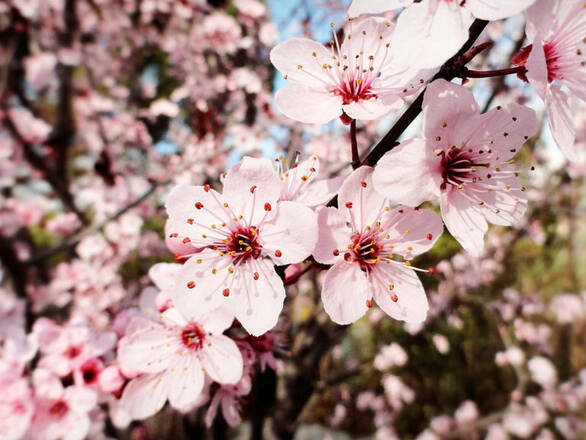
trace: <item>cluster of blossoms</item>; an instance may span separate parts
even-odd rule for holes
[[[534,245],[547,243],[549,230],[526,212],[546,196],[534,193],[515,157],[540,131],[537,111],[510,100],[483,112],[471,89],[449,80],[517,73],[519,85],[528,83],[544,102],[553,139],[572,166],[568,176],[584,176],[585,121],[574,118],[574,109],[586,101],[586,4],[581,0],[353,0],[343,29],[331,22],[332,38],[326,45],[308,38],[295,38],[276,44],[278,33],[263,1],[230,1],[230,13],[203,0],[145,0],[136,2],[55,0],[10,0],[0,5],[0,31],[11,38],[1,49],[10,61],[0,106],[0,257],[0,437],[8,439],[105,439],[124,429],[141,439],[140,422],[164,410],[197,415],[199,424],[211,427],[219,412],[229,426],[238,426],[259,397],[257,379],[322,367],[320,355],[310,368],[298,360],[310,337],[287,321],[307,298],[291,294],[292,288],[316,292],[322,301],[310,302],[312,317],[296,320],[314,329],[332,364],[360,373],[365,365],[344,358],[344,348],[327,339],[342,326],[366,321],[376,329],[401,322],[402,340],[380,342],[368,364],[380,393],[344,389],[328,423],[335,429],[353,409],[372,414],[377,438],[400,438],[393,424],[408,407],[417,404],[418,391],[406,371],[422,355],[408,347],[429,343],[430,357],[445,359],[461,341],[453,333],[474,328],[465,312],[484,323],[489,313],[496,321],[486,326],[499,335],[499,344],[490,344],[490,371],[504,369],[517,379],[503,410],[486,424],[473,400],[461,400],[447,413],[435,415],[416,438],[426,440],[484,432],[489,439],[579,437],[585,428],[578,415],[586,402],[586,370],[565,373],[554,366],[553,333],[582,323],[586,310],[585,295],[558,295],[549,302],[498,285],[499,297],[479,306],[473,295],[506,274],[508,243],[516,240],[508,229],[489,229],[489,225],[520,227]],[[512,69],[477,73],[464,67],[476,53],[468,25],[503,19],[525,12],[527,42],[511,59]],[[423,135],[383,141],[371,151],[381,159],[361,158],[358,145],[374,140],[378,121],[410,103],[411,120],[396,122],[405,134],[420,101]],[[350,147],[333,134],[298,124],[328,124],[350,125]],[[274,94],[275,112],[269,83],[273,66],[287,83]],[[291,144],[304,142],[309,129],[315,133],[302,152],[292,153]],[[274,161],[260,157],[275,145],[285,152]],[[291,142],[284,142],[276,126],[288,128]],[[41,106],[56,99],[56,117]],[[290,343],[284,329],[305,336]],[[438,275],[427,293],[422,279]],[[452,240],[455,250],[443,253],[443,244]],[[284,367],[286,354],[299,356]],[[575,217],[566,228],[575,234]]]

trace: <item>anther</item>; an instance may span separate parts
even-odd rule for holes
[[[190,281],[187,283],[187,287],[190,289],[193,289],[195,286],[196,285],[194,281]]]
[[[227,288],[225,288],[222,293],[224,297],[228,297],[230,293],[230,290]]]
[[[274,254],[275,254],[275,256],[279,258],[280,257],[282,256],[282,252],[281,251],[277,249]]]
[[[264,210],[268,212],[269,211],[271,211],[272,207],[271,209],[271,204],[267,202],[267,203],[264,204]]]

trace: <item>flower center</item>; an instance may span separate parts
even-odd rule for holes
[[[62,400],[58,400],[50,407],[49,412],[52,416],[59,419],[63,417],[67,413],[69,408],[66,402]]]
[[[181,334],[181,340],[185,347],[191,350],[197,350],[202,349],[205,338],[205,333],[200,326],[195,323],[191,323],[184,327]]]
[[[442,158],[441,166],[442,168],[442,175],[443,181],[439,188],[443,191],[447,190],[448,185],[455,186],[461,189],[465,183],[476,183],[477,177],[475,174],[478,169],[485,169],[489,167],[489,163],[477,163],[474,158],[470,153],[454,147],[446,151],[442,150],[439,154]]]
[[[247,261],[252,258],[256,259],[261,255],[262,247],[258,241],[258,232],[256,227],[251,226],[249,227],[241,227],[234,231],[226,244],[226,252],[233,257],[236,263],[242,263]]]
[[[371,271],[373,266],[381,259],[379,255],[381,250],[381,247],[378,242],[375,234],[371,232],[364,232],[360,233],[357,233],[352,236],[348,251],[344,255],[344,260],[356,262],[360,265],[361,270],[367,273]]]
[[[73,346],[67,348],[64,354],[65,354],[65,356],[71,359],[73,359],[77,357],[81,352],[80,348]]]

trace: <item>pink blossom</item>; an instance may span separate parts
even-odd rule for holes
[[[534,87],[540,97],[546,103],[549,117],[549,125],[555,141],[569,161],[580,161],[580,155],[574,144],[576,131],[573,120],[572,102],[577,99],[586,100],[586,43],[583,38],[586,33],[586,11],[582,0],[538,0],[527,12],[526,34],[531,45],[524,48],[512,58],[513,63],[525,67],[528,72],[520,76]],[[561,86],[567,87],[571,93],[566,92]]]
[[[171,236],[182,242],[189,242],[203,251],[184,257],[189,257],[176,279],[173,296],[176,306],[186,313],[210,311],[222,305],[227,305],[249,333],[259,335],[271,329],[276,323],[283,304],[285,293],[283,283],[275,271],[274,266],[301,262],[308,257],[315,244],[317,235],[316,216],[311,210],[296,202],[278,201],[281,193],[280,181],[270,161],[247,157],[228,172],[224,180],[223,193],[219,194],[208,186],[178,186],[169,195],[166,205],[169,216]]]
[[[14,373],[9,371],[0,373],[0,438],[8,440],[22,439],[29,426],[33,414],[34,408],[33,396],[32,391],[28,384],[27,380]]]
[[[405,403],[408,404],[413,402],[415,398],[415,392],[401,381],[400,377],[393,375],[385,375],[382,380],[382,385],[383,385],[386,397],[391,407],[397,410],[401,409]]]
[[[369,18],[357,23],[351,22],[348,26],[345,39],[340,46],[335,30],[330,49],[325,48],[321,43],[304,38],[294,38],[279,44],[271,51],[270,60],[291,84],[277,91],[275,98],[276,105],[285,115],[300,122],[321,124],[341,116],[346,123],[351,119],[374,120],[402,106],[404,96],[419,88],[423,80],[417,77],[418,73],[396,63],[391,48],[391,43],[394,27],[388,20],[381,18]]]
[[[102,355],[115,346],[116,337],[114,333],[107,333],[97,334],[90,329],[86,323],[73,321],[62,327],[56,324],[52,320],[45,318],[38,318],[33,326],[33,333],[37,339],[42,356],[39,362],[39,367],[44,368],[62,377],[70,373],[88,360]]]
[[[488,20],[497,20],[514,15],[522,11],[532,4],[536,0],[469,0],[465,1],[435,0],[416,1],[412,0],[354,0],[348,11],[349,17],[356,17],[362,14],[375,14],[403,7],[407,8],[400,14],[397,24],[397,29],[393,44],[397,47],[397,51],[401,52],[411,60],[426,68],[439,66],[458,51],[468,39],[468,27],[472,17]]]
[[[394,342],[389,345],[382,347],[379,352],[374,359],[374,367],[379,370],[382,371],[386,370],[394,366],[404,366],[408,359],[408,356],[404,349],[397,343]]]
[[[498,225],[512,225],[519,221],[526,209],[526,197],[515,167],[511,160],[523,143],[537,131],[538,125],[534,110],[512,103],[505,107],[499,106],[485,114],[481,114],[471,91],[443,80],[433,81],[425,93],[423,109],[425,140],[413,139],[403,143],[386,154],[379,162],[373,177],[375,188],[395,201],[410,206],[416,206],[427,200],[439,200],[444,222],[447,228],[466,250],[475,256],[479,256],[484,248],[483,238],[487,228],[487,220]]]
[[[233,340],[221,334],[232,324],[232,315],[225,310],[219,309],[205,315],[201,313],[186,314],[173,307],[161,314],[161,322],[136,317],[131,326],[131,333],[121,341],[118,352],[118,357],[122,371],[131,371],[143,374],[128,383],[122,394],[121,403],[133,419],[144,419],[158,412],[168,399],[173,408],[187,412],[194,407],[203,391],[205,376],[222,384],[235,384],[241,379],[243,368],[242,356]]]
[[[374,190],[372,183],[373,168],[361,166],[347,178],[338,194],[338,209],[323,207],[317,210],[320,232],[314,255],[317,262],[334,265],[328,270],[323,282],[322,299],[325,310],[336,323],[349,324],[363,316],[374,300],[391,317],[409,322],[422,322],[427,316],[428,304],[422,285],[408,261],[413,257],[430,249],[443,231],[440,219],[433,211],[399,207],[390,210],[387,200]],[[400,256],[405,262],[398,261],[395,256]]]
[[[530,372],[532,380],[546,389],[550,389],[557,384],[557,372],[551,361],[544,357],[540,356],[535,356],[528,361],[527,365]]]
[[[35,389],[35,412],[29,432],[30,438],[40,438],[48,440],[81,440],[87,436],[90,426],[90,419],[88,414],[96,405],[96,394],[92,390],[78,386],[71,386],[64,388],[59,379],[47,370],[40,368],[34,371],[33,378]]]
[[[476,404],[472,401],[469,400],[462,403],[454,413],[454,419],[457,425],[461,426],[469,424],[473,422],[477,419],[479,415],[478,410]]]
[[[438,334],[436,334],[432,336],[432,341],[437,350],[442,354],[446,354],[450,351],[450,346],[448,338],[444,335]]]

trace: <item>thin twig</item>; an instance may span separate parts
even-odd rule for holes
[[[173,182],[175,177],[188,169],[196,163],[201,162],[207,162],[215,157],[230,151],[232,147],[225,147],[217,151],[202,158],[191,161],[178,169],[166,180],[158,181],[153,182],[148,190],[111,216],[100,223],[89,227],[82,230],[70,237],[60,244],[37,255],[24,262],[23,264],[32,265],[74,246],[84,238],[102,230],[108,223],[114,221],[147,199],[155,193],[156,189],[161,186],[165,186]]]

